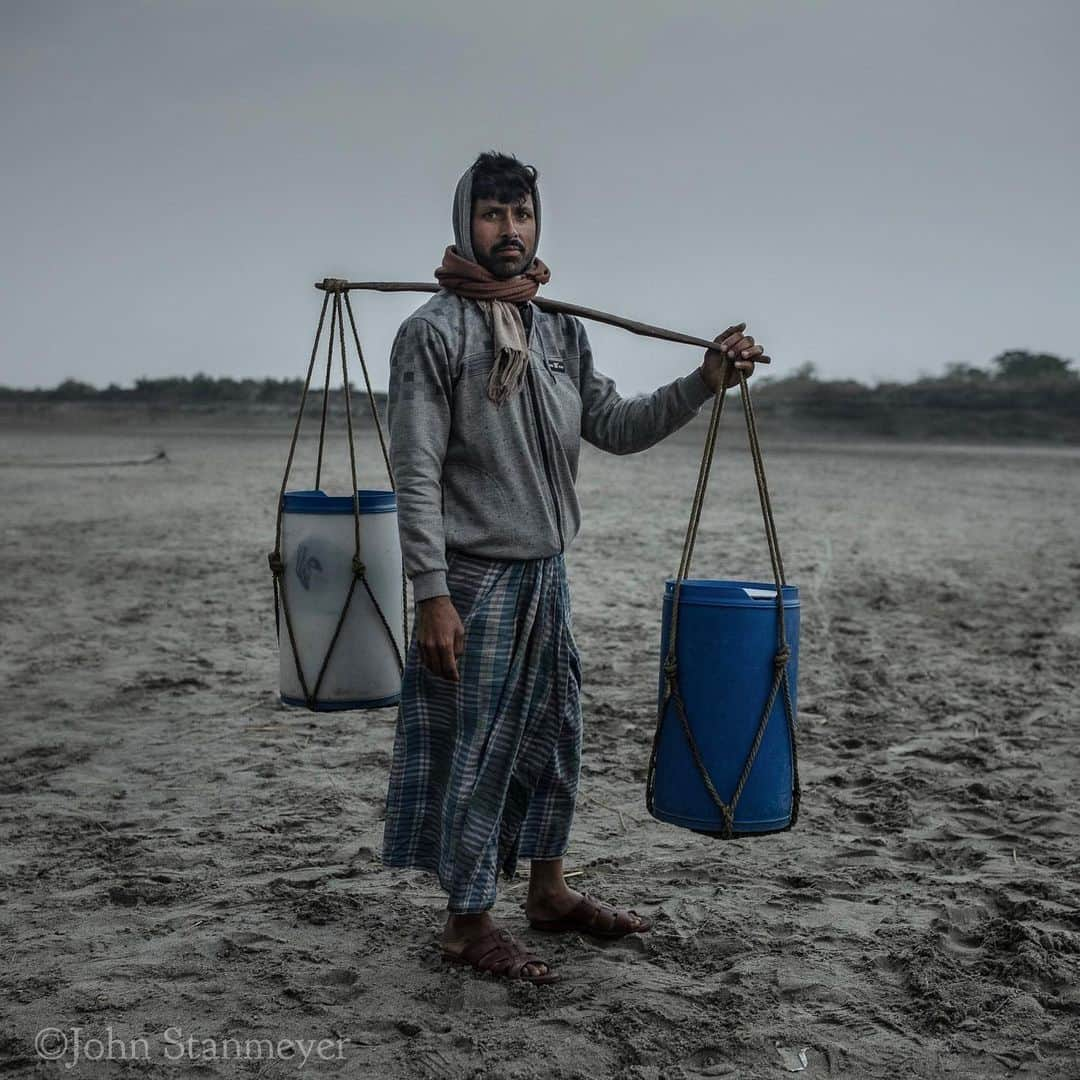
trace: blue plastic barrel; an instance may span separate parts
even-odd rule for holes
[[[729,806],[749,753],[772,686],[778,642],[776,584],[737,581],[685,579],[680,591],[677,643],[678,682],[692,732],[712,782],[723,801]],[[757,756],[735,810],[733,835],[758,834],[783,830],[791,826],[795,777],[793,733],[788,726],[782,688],[777,694]],[[709,794],[694,762],[674,700],[667,702],[656,757],[652,813],[657,819],[701,832],[723,834],[724,817]],[[798,587],[782,587],[786,636],[790,655],[787,667],[795,720],[800,606]],[[668,651],[674,580],[667,580],[664,602],[658,707],[665,693],[664,665]]]

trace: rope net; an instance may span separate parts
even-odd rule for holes
[[[715,396],[679,566],[674,583],[669,625],[668,648],[663,665],[664,691],[658,707],[656,727],[648,765],[646,785],[646,805],[651,814],[654,809],[657,758],[665,719],[672,704],[694,763],[706,791],[721,815],[722,828],[717,835],[729,840],[735,836],[735,818],[738,804],[750,776],[778,695],[782,693],[793,769],[793,797],[790,821],[783,831],[792,827],[797,821],[801,794],[795,733],[796,726],[787,665],[791,655],[786,634],[783,589],[786,581],[765,473],[755,416],[745,373],[738,372],[745,421],[776,591],[777,645],[773,663],[773,679],[750,747],[730,800],[725,800],[717,790],[698,746],[680,687],[678,653],[679,608],[682,585],[689,575],[706,491],[714,457],[720,417],[726,397],[730,362],[725,358],[722,374],[722,388]]]
[[[396,491],[384,433],[345,282],[327,278],[322,284],[324,296],[278,498],[274,547],[267,557],[274,587],[275,628],[280,642],[283,615],[296,670],[307,708],[317,710],[319,692],[343,628],[358,585],[364,589],[393,649],[399,672],[403,672],[404,660],[388,619],[372,590],[361,554],[361,527],[351,395],[344,332],[344,315],[347,314],[358,358],[363,372],[367,397],[391,489]],[[285,566],[281,551],[285,499],[311,383],[318,355],[328,306],[331,314],[327,344],[323,396],[315,474],[315,489],[320,490],[324,452],[331,373],[334,365],[335,331],[342,375],[353,506],[353,537],[352,576],[332,637],[315,678],[311,681],[302,664],[286,585]],[[402,641],[408,641],[407,588],[402,566]]]

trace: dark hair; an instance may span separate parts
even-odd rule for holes
[[[507,204],[514,203],[532,194],[538,175],[537,170],[532,166],[523,164],[514,156],[491,151],[480,154],[473,165],[472,188],[472,201],[483,198],[490,198]]]

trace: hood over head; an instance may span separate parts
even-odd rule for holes
[[[464,258],[471,262],[477,262],[471,239],[472,189],[473,168],[471,165],[460,178],[455,189],[452,212],[452,220],[456,250]],[[535,230],[535,244],[530,256],[534,259],[539,248],[541,220],[541,206],[538,186],[534,180],[531,192],[534,208]]]

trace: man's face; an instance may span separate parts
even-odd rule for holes
[[[510,205],[491,198],[479,198],[474,202],[472,217],[472,243],[476,261],[498,278],[505,279],[521,273],[532,261],[536,237],[536,227],[532,196],[527,196]]]

